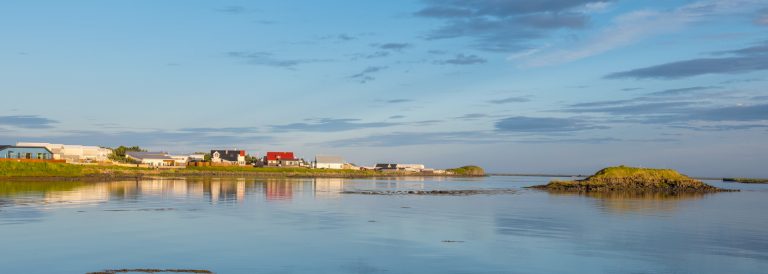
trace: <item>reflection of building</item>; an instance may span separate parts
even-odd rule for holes
[[[48,149],[44,147],[40,146],[20,146],[0,145],[0,159],[28,159],[45,160],[49,160],[53,159],[53,153]]]
[[[293,195],[293,185],[291,182],[283,180],[268,180],[264,185],[265,191],[265,195],[268,200],[290,200]]]
[[[108,161],[108,157],[113,151],[109,149],[96,146],[70,145],[45,143],[18,142],[16,146],[26,146],[45,147],[53,153],[53,159],[60,160],[65,160],[70,163],[87,162],[103,162]]]
[[[341,193],[344,189],[344,179],[336,178],[315,178],[314,181],[314,192],[316,197],[329,198],[337,198],[341,197]]]
[[[314,168],[323,169],[343,169],[344,167],[344,162],[342,158],[343,157],[335,156],[330,156],[318,155],[315,159]]]

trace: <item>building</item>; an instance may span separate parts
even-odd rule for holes
[[[170,157],[167,153],[163,152],[138,152],[130,151],[126,153],[126,158],[133,161],[138,162],[138,163],[155,167],[168,166],[175,166],[176,163],[174,159]]]
[[[111,149],[94,146],[71,145],[44,143],[20,142],[16,146],[39,147],[44,147],[53,153],[53,159],[60,160],[64,160],[69,163],[98,162],[106,162],[112,153]]]
[[[417,172],[420,172],[424,170],[425,170],[425,166],[422,164],[397,164],[379,163],[381,164],[376,164],[375,169],[376,170],[393,172],[391,171]]]
[[[398,171],[398,165],[396,164],[383,163],[379,163],[375,165],[374,170],[385,171],[391,172]]]
[[[0,159],[22,159],[49,160],[53,160],[53,154],[50,150],[45,147],[41,146],[22,146],[0,145]]]
[[[202,154],[197,153],[189,155],[188,160],[188,162],[204,162],[205,160],[205,154]]]
[[[267,166],[284,167],[298,167],[303,166],[303,161],[300,159],[296,159],[293,152],[267,152],[266,156],[264,157],[264,161]]]
[[[186,166],[187,162],[191,161],[190,160],[190,156],[184,155],[168,155],[170,158],[174,160],[174,164],[177,166]]]
[[[323,169],[344,169],[344,163],[343,158],[339,156],[318,155],[315,157],[314,168]]]
[[[246,165],[246,158],[245,160],[246,152],[243,150],[211,150],[211,163],[222,164],[239,165],[243,166]]]

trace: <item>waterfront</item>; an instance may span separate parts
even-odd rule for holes
[[[260,178],[162,179],[100,183],[71,182],[53,183],[0,183],[0,232],[4,236],[0,254],[0,273],[78,273],[121,268],[160,268],[206,269],[218,273],[632,273],[759,273],[768,267],[768,216],[762,210],[768,206],[768,185],[752,185],[706,181],[714,186],[742,189],[733,193],[693,194],[680,196],[603,194],[597,195],[552,194],[522,187],[545,183],[552,178],[543,177],[442,178],[422,177],[363,179],[268,179]],[[515,189],[513,194],[454,196],[341,194],[342,191],[459,190],[468,189]]]

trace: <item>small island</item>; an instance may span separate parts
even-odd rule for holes
[[[530,188],[552,191],[565,192],[612,192],[617,191],[630,192],[649,192],[678,193],[703,193],[737,191],[733,190],[718,188],[681,174],[675,170],[667,169],[635,168],[637,167],[616,166],[603,169],[583,180],[567,181],[553,181],[545,185],[534,186]]]
[[[726,182],[732,182],[750,184],[768,184],[768,179],[745,178],[724,178],[723,181]]]

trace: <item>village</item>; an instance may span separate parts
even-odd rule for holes
[[[449,171],[438,169],[428,168],[423,164],[380,163],[370,166],[361,166],[346,162],[343,157],[334,155],[316,155],[312,161],[297,156],[294,152],[284,151],[279,152],[271,151],[265,153],[263,157],[250,154],[245,150],[233,149],[213,149],[208,152],[198,152],[186,154],[172,154],[165,152],[146,151],[138,147],[119,147],[114,149],[96,146],[55,144],[49,143],[19,142],[15,145],[0,145],[0,161],[37,162],[51,162],[81,165],[108,165],[162,169],[181,169],[189,167],[224,166],[252,167],[295,168],[334,170],[370,170],[384,173],[393,172],[423,174],[450,175]]]

